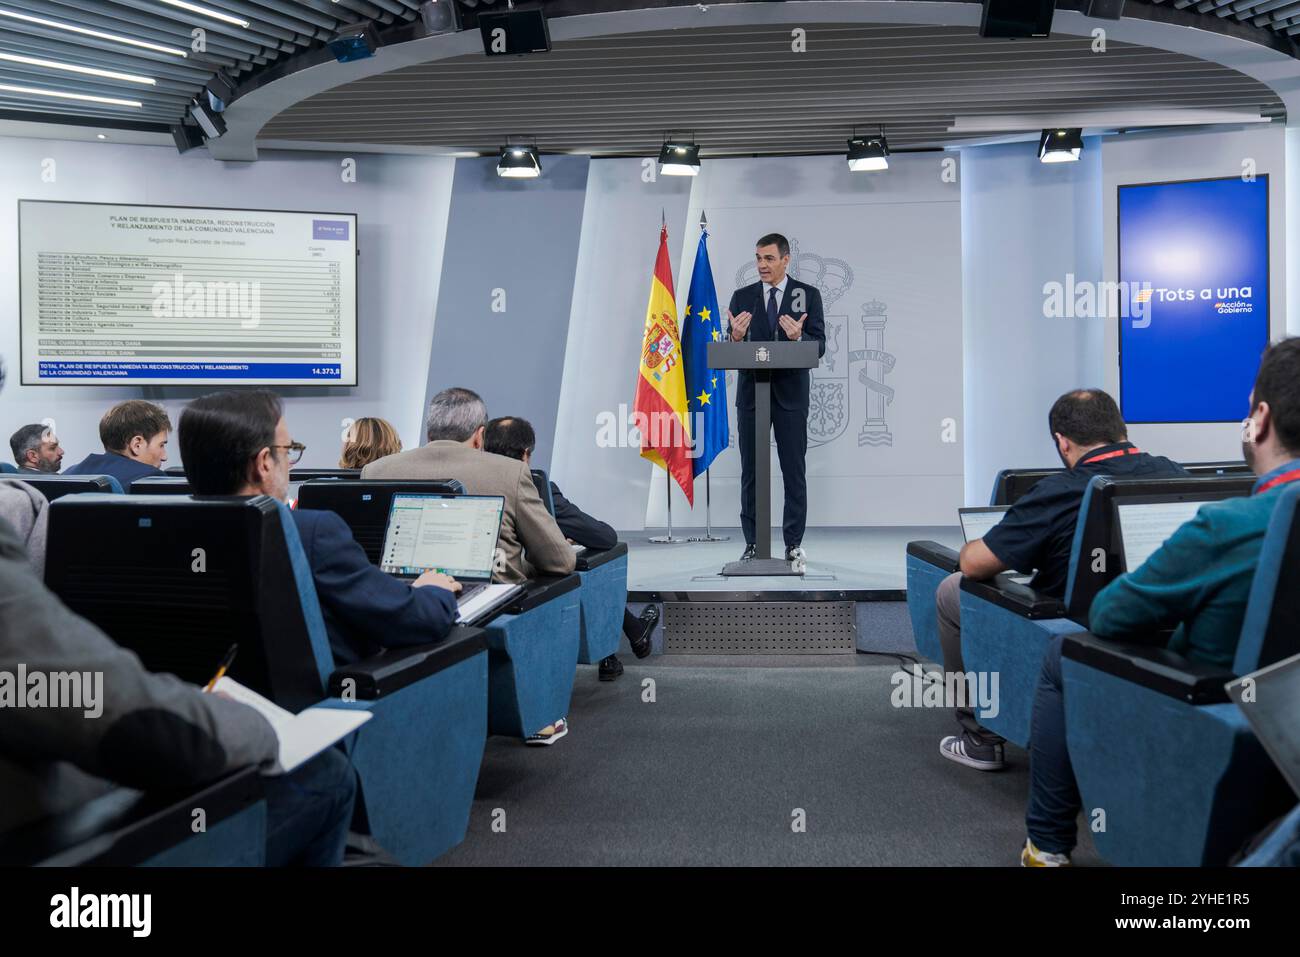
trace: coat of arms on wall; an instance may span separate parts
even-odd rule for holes
[[[883,380],[895,367],[896,357],[885,350],[886,304],[875,299],[863,304],[861,318],[865,349],[849,350],[849,315],[831,313],[831,306],[847,294],[854,281],[853,270],[846,261],[803,251],[797,238],[791,237],[789,274],[800,281],[817,287],[822,296],[826,334],[826,350],[819,367],[812,370],[808,430],[809,447],[825,445],[840,437],[846,431],[851,418],[850,365],[860,364],[856,379],[864,388],[865,416],[857,438],[857,446],[893,446],[893,434],[887,422],[887,411],[894,398],[894,390]],[[736,287],[746,286],[758,281],[757,265],[751,262],[736,272]],[[732,443],[736,425],[732,420]]]

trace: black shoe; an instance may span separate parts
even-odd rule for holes
[[[741,557],[740,561],[746,561],[753,560],[756,556],[756,544],[747,544],[744,552]]]
[[[651,636],[659,618],[660,613],[657,605],[647,604],[638,617],[639,630],[637,634],[628,636],[630,644],[635,656],[639,659],[647,657],[651,651]]]
[[[598,675],[600,681],[610,681],[614,680],[623,674],[624,668],[617,655],[611,655],[599,661],[599,670]]]

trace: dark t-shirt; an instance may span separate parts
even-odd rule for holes
[[[1154,478],[1184,476],[1188,474],[1182,466],[1169,459],[1140,452],[1129,441],[1100,447],[1086,454],[1073,468],[1045,477],[1011,507],[1001,521],[984,536],[983,542],[1002,563],[1022,573],[1038,570],[1031,584],[1033,588],[1055,598],[1064,598],[1076,521],[1084,493],[1092,478],[1099,475]]]

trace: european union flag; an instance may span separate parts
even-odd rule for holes
[[[707,250],[707,231],[702,231],[697,250],[682,326],[682,345],[690,427],[695,446],[693,473],[696,477],[704,472],[720,452],[727,447],[729,436],[728,408],[725,370],[710,370],[707,361],[707,342],[723,341],[723,327]]]

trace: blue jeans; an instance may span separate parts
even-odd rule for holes
[[[1026,817],[1027,831],[1035,846],[1044,852],[1068,854],[1074,847],[1077,839],[1076,821],[1081,808],[1081,799],[1067,749],[1061,659],[1064,638],[1060,636],[1053,639],[1044,657],[1035,692],[1030,734],[1030,791]]]
[[[1280,823],[1268,837],[1247,857],[1239,862],[1238,866],[1249,867],[1300,867],[1300,805],[1296,806]]]
[[[267,866],[336,866],[341,864],[357,793],[356,774],[348,758],[337,748],[330,748],[288,775],[265,779],[268,810],[267,833]]]

